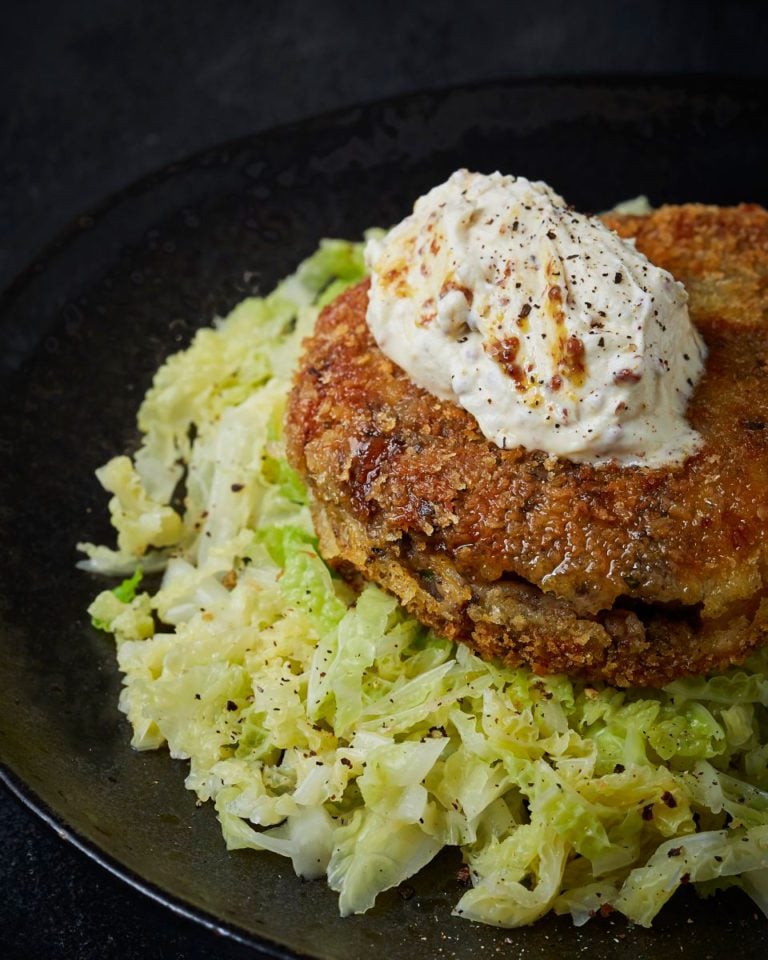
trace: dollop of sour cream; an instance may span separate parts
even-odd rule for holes
[[[456,402],[474,416],[484,436],[502,448],[522,446],[581,462],[657,466],[679,463],[697,450],[702,440],[686,421],[686,404],[704,368],[705,346],[688,315],[686,288],[598,220],[574,211],[547,184],[495,173],[487,176],[459,170],[416,202],[413,213],[381,238],[369,240],[364,254],[371,276],[367,321],[378,346],[418,385],[440,398]]]

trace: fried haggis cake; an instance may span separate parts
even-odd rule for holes
[[[637,248],[687,286],[691,317],[710,349],[706,371],[689,404],[688,418],[705,440],[700,451],[681,466],[658,468],[579,464],[521,448],[503,450],[484,438],[470,413],[419,388],[379,350],[366,325],[367,282],[347,291],[321,313],[315,335],[308,340],[286,414],[289,458],[308,483],[321,554],[345,574],[360,574],[393,592],[414,615],[440,633],[513,665],[526,663],[542,675],[557,672],[618,685],[662,685],[678,677],[725,669],[768,640],[768,212],[754,205],[726,208],[691,205],[662,208],[647,216],[608,216],[605,221],[625,237],[636,237]]]

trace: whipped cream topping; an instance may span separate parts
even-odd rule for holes
[[[702,439],[685,420],[687,402],[704,369],[705,347],[688,314],[685,287],[596,219],[574,211],[547,184],[495,173],[487,176],[459,170],[416,202],[413,213],[381,238],[368,241],[365,254],[371,277],[367,322],[381,350],[407,373],[414,383],[440,398],[461,404],[476,420],[482,433],[501,448],[521,446],[581,462],[657,466],[681,462],[698,448]]]

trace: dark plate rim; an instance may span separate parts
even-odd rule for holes
[[[322,126],[343,120],[357,112],[385,108],[424,97],[447,97],[457,93],[502,87],[521,89],[536,89],[597,88],[632,91],[650,87],[689,94],[744,93],[744,86],[754,82],[753,76],[735,74],[719,75],[698,72],[690,74],[663,73],[646,75],[613,73],[576,75],[545,75],[537,77],[513,78],[501,76],[471,83],[426,87],[392,96],[350,103],[343,106],[272,126],[197,150],[141,175],[80,212],[63,224],[37,254],[0,289],[0,314],[45,267],[46,263],[63,247],[83,230],[83,220],[91,226],[104,214],[125,200],[137,195],[179,172],[185,167],[199,164],[221,151],[236,150],[243,145],[300,131],[310,125]],[[767,100],[765,92],[756,87],[751,92],[755,99]]]
[[[59,838],[67,842],[85,855],[88,859],[131,888],[187,920],[200,925],[215,935],[227,938],[242,945],[260,950],[264,956],[282,960],[314,960],[307,955],[294,952],[267,939],[261,939],[231,923],[224,923],[202,908],[190,906],[180,898],[147,880],[102,849],[94,842],[84,837],[72,826],[53,812],[46,802],[0,759],[0,781],[15,798],[28,810],[54,831]]]
[[[495,88],[538,89],[596,88],[630,92],[645,88],[693,95],[745,93],[744,87],[754,79],[745,75],[681,74],[607,74],[559,75],[524,78],[497,77],[476,82],[424,88],[392,96],[358,102],[270,127],[204,148],[142,175],[69,220],[26,266],[15,275],[0,293],[0,315],[32,283],[56,254],[82,232],[84,220],[92,227],[107,212],[180,172],[186,167],[200,164],[219,153],[275,137],[289,136],[310,126],[342,123],[357,112],[393,107],[427,97],[445,98],[455,94]],[[59,836],[120,881],[181,917],[199,925],[211,932],[278,960],[314,960],[309,955],[297,952],[241,928],[236,923],[223,921],[201,907],[194,906],[144,878],[83,835],[62,817],[56,814],[34,790],[0,758],[0,781],[11,795]],[[765,93],[756,88],[751,92],[756,100],[766,100]]]

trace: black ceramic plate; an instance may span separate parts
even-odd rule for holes
[[[90,628],[83,610],[100,584],[74,568],[76,539],[109,540],[104,498],[91,475],[97,465],[135,443],[134,409],[163,357],[187,343],[193,331],[253,292],[268,290],[326,235],[356,238],[367,225],[392,223],[406,212],[415,197],[460,165],[487,171],[498,169],[547,180],[579,208],[598,210],[642,192],[655,201],[768,202],[766,95],[735,83],[624,83],[498,85],[420,95],[327,116],[213,150],[145,179],[83,218],[21,277],[3,299],[0,320],[7,388],[0,409],[0,684],[0,747],[7,782],[26,802],[107,867],[162,901],[277,955],[334,958],[525,956],[532,959],[589,952],[592,958],[675,955],[763,957],[768,943],[768,929],[745,897],[733,891],[705,904],[682,894],[648,932],[608,917],[575,931],[567,918],[545,921],[530,929],[504,932],[451,918],[450,909],[460,895],[455,857],[445,856],[412,882],[412,890],[385,893],[368,916],[339,920],[335,897],[320,883],[300,883],[285,860],[249,852],[226,854],[212,808],[198,808],[183,787],[184,767],[161,752],[138,754],[129,749],[129,729],[115,707],[120,686],[110,641]]]

